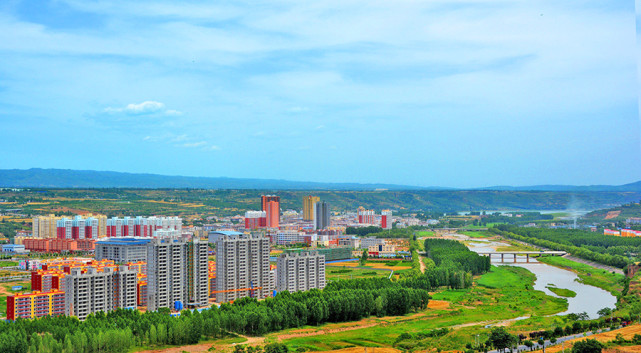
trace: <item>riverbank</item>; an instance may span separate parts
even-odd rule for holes
[[[537,260],[543,263],[570,271],[576,273],[582,283],[603,289],[615,296],[620,296],[623,289],[623,282],[624,278],[623,274],[613,273],[603,269],[598,269],[586,264],[577,262],[567,257],[542,257]]]

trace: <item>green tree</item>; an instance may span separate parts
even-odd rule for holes
[[[360,263],[361,265],[365,265],[365,264],[368,259],[368,250],[366,249],[364,249],[360,259]]]
[[[155,345],[157,342],[157,331],[156,326],[152,324],[150,328],[149,335],[149,342],[151,345]]]
[[[601,309],[596,313],[601,317],[603,317],[608,316],[612,314],[612,309],[607,307]]]
[[[572,353],[601,353],[604,346],[598,341],[594,339],[587,339],[585,340],[579,341],[574,344],[572,348]]]
[[[503,327],[494,327],[491,331],[490,335],[488,339],[488,343],[493,347],[498,350],[503,351],[507,348],[511,347],[515,343],[518,341],[517,337],[511,334]]]

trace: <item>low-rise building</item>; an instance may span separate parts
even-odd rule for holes
[[[363,249],[367,249],[371,246],[380,245],[385,245],[385,239],[381,238],[369,237],[367,238],[361,238],[360,241],[360,248]]]
[[[373,245],[369,247],[368,248],[368,255],[374,257],[395,257],[396,255],[396,247],[392,245]]]
[[[19,318],[28,319],[33,319],[48,316],[57,316],[65,313],[65,292],[58,290],[52,290],[44,292],[36,291],[29,293],[19,293],[7,296],[7,320],[14,320]]]
[[[97,241],[95,245],[95,259],[100,260],[107,259],[112,260],[117,263],[121,263],[147,261],[147,245],[151,239],[149,238],[139,238],[132,237],[128,238],[110,238],[103,240]]]
[[[2,247],[2,253],[7,254],[25,254],[29,252],[30,251],[26,250],[24,245],[16,244],[3,244]]]

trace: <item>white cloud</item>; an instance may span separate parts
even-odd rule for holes
[[[175,110],[167,110],[164,103],[155,101],[145,101],[140,103],[131,103],[123,107],[108,107],[104,109],[104,113],[111,114],[118,114],[120,113],[130,115],[144,115],[159,114],[173,116],[182,115],[182,112]]]
[[[125,109],[126,112],[134,114],[144,114],[153,113],[161,111],[165,109],[165,105],[163,103],[154,101],[147,101],[137,104],[128,104]]]

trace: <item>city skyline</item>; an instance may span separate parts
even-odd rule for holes
[[[68,0],[33,3],[13,1],[0,4],[0,84],[1,148],[10,152],[0,156],[2,168],[66,168],[174,175],[300,180],[304,181],[377,183],[468,188],[498,185],[589,184],[624,184],[641,179],[635,16],[634,3],[480,1],[463,3],[375,2],[364,8],[357,3],[333,2],[318,4],[287,2],[262,5],[152,2],[129,3],[124,1],[88,3]]]

